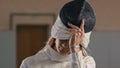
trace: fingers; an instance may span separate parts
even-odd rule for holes
[[[84,29],[85,19],[82,19],[82,24],[81,22],[80,28],[72,24],[68,23],[68,26],[72,28],[73,29],[77,29],[77,30],[81,29],[84,33]]]
[[[71,27],[71,29],[66,30],[73,33],[76,32],[80,32],[82,30],[76,26],[72,24],[68,23],[69,27]]]
[[[84,29],[85,19],[82,19],[82,22],[80,26],[80,28],[84,33]]]
[[[71,37],[71,41],[72,39],[71,44],[74,45],[79,45],[81,42],[84,36],[84,26],[85,22],[83,18],[80,26],[80,28],[72,24],[68,23],[69,27],[71,27],[71,28],[66,30],[66,32],[72,34]]]
[[[78,30],[74,29],[68,29],[67,28],[66,33],[74,34],[75,33],[81,32],[81,29]]]
[[[68,23],[69,27],[70,27],[74,29],[80,29],[78,27],[72,24]]]
[[[67,33],[78,36],[81,36],[79,37],[84,36],[84,28],[85,20],[83,18],[80,26],[80,28],[72,24],[68,23],[68,24],[71,28],[66,30],[66,34]]]

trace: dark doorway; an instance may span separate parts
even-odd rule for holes
[[[19,68],[22,61],[24,59],[29,56],[33,55],[43,48],[45,46],[48,36],[48,25],[39,25],[41,26],[35,25],[18,25],[16,31],[17,33],[16,34],[17,48],[17,68]]]

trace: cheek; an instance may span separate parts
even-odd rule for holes
[[[69,41],[65,41],[67,42],[63,43],[67,46],[69,46]]]
[[[66,42],[65,45],[68,46],[69,46],[69,42]]]
[[[61,41],[57,39],[56,40],[55,44],[56,42],[56,46],[69,46],[69,41]]]
[[[69,43],[65,42],[66,43],[61,43],[60,46],[62,46],[64,48],[68,48],[69,47]]]

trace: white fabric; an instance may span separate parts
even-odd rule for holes
[[[65,32],[68,28],[64,26],[64,25],[61,20],[59,16],[58,16],[56,21],[52,28],[51,32],[51,36],[57,39],[70,39],[71,36],[72,35]],[[89,39],[90,39],[91,32],[87,32],[89,33],[85,33],[83,40],[81,44],[83,47],[87,48],[90,41]]]
[[[35,55],[27,58],[23,60],[22,64],[21,64],[20,68],[71,68],[71,62],[70,55],[66,56],[63,56],[58,53],[51,48],[51,47],[48,46],[46,47]],[[95,68],[95,63],[94,59],[90,56],[84,57],[82,56],[82,52],[81,51],[76,54],[78,54],[78,58],[80,59],[78,59],[81,65],[80,68],[91,68],[89,67],[94,68]],[[76,63],[76,67],[78,65],[77,61]]]
[[[72,36],[69,34],[64,32],[68,29],[68,28],[64,26],[64,25],[61,20],[59,16],[58,16],[56,21],[53,26],[51,30],[51,36],[58,39],[68,39]]]
[[[90,41],[90,37],[92,32],[88,32],[87,34],[86,32],[82,41],[81,44],[84,48],[87,48]]]

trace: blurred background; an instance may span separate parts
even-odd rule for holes
[[[0,68],[19,68],[19,64],[20,65],[22,60],[27,57],[35,54],[36,53],[45,46],[45,44],[50,35],[51,26],[52,26],[61,8],[66,2],[71,1],[69,0],[0,0]],[[97,20],[96,23],[96,25],[91,37],[91,41],[89,47],[91,50],[91,52],[95,59],[96,60],[97,68],[120,68],[120,62],[119,64],[120,58],[120,13],[120,7],[119,9],[120,4],[120,0],[88,0],[90,4],[91,4],[95,11]]]

